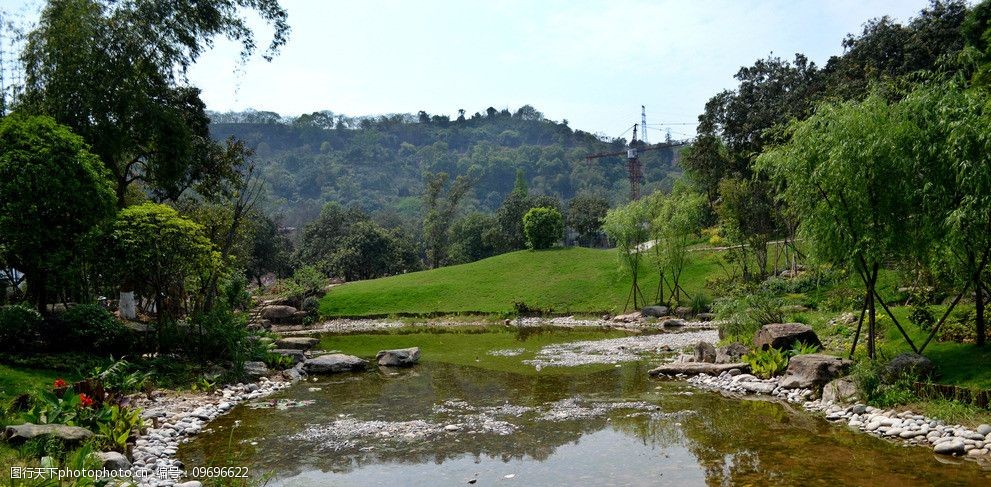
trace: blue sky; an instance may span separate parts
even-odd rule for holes
[[[256,57],[236,75],[238,46],[221,41],[191,69],[190,80],[202,89],[208,108],[221,111],[251,108],[294,114],[324,109],[354,115],[425,111],[455,115],[460,107],[471,113],[490,107],[514,109],[529,102],[553,120],[569,119],[570,126],[611,136],[619,135],[640,118],[640,104],[647,105],[648,123],[695,122],[709,96],[734,85],[733,74],[742,66],[773,53],[788,58],[802,51],[818,64],[841,52],[841,40],[848,32],[859,32],[865,20],[887,14],[904,22],[928,3],[924,0],[743,1],[545,0],[515,1],[397,1],[377,0],[345,1],[283,0],[293,30],[288,44],[271,64]],[[694,126],[671,126],[675,137],[694,134]],[[267,31],[259,29],[259,45],[267,42]],[[20,2],[1,1],[7,10]]]

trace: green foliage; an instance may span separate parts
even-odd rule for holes
[[[280,354],[268,352],[263,356],[263,362],[270,368],[276,370],[282,370],[290,368],[295,364],[294,360],[292,357]]]
[[[683,291],[680,287],[682,274],[688,257],[688,249],[701,229],[706,202],[703,195],[692,192],[684,184],[677,184],[670,194],[657,192],[648,196],[645,203],[649,216],[649,236],[654,242],[650,252],[658,269],[670,283],[672,297],[679,300]]]
[[[699,292],[691,297],[691,305],[692,313],[696,315],[700,313],[708,312],[711,310],[712,300],[709,296],[702,292]]]
[[[14,352],[23,350],[38,338],[38,334],[42,327],[43,321],[39,312],[31,307],[23,305],[0,306],[0,350]]]
[[[327,279],[316,267],[310,266],[303,266],[296,270],[291,279],[282,282],[281,287],[281,295],[295,302],[300,302],[307,297],[314,296],[322,293],[327,284]]]
[[[579,242],[591,246],[602,227],[604,218],[609,209],[609,200],[600,196],[585,194],[580,194],[568,201],[567,218],[566,225],[579,234]]]
[[[27,276],[29,299],[42,311],[50,289],[78,289],[80,282],[72,282],[73,271],[84,262],[96,226],[110,217],[113,211],[113,195],[105,169],[98,158],[89,152],[82,138],[50,118],[10,115],[0,120],[0,254],[0,260],[21,271]]]
[[[764,325],[784,322],[784,314],[782,310],[783,300],[779,297],[765,291],[757,291],[753,292],[745,292],[740,296],[731,296],[717,299],[713,305],[720,328],[721,336],[728,338],[737,338],[743,341],[750,341],[758,330]]]
[[[101,352],[121,353],[129,349],[132,341],[130,331],[115,317],[107,310],[101,306],[94,304],[80,304],[70,308],[60,316],[65,326],[71,340],[76,346]]]
[[[524,234],[526,239],[527,245],[530,249],[537,250],[546,249],[551,247],[563,238],[564,224],[562,215],[556,208],[532,208],[523,217]]]
[[[143,370],[123,359],[119,359],[106,366],[98,366],[93,368],[87,377],[98,379],[106,390],[121,395],[125,395],[143,391],[151,385],[152,373]]]
[[[936,319],[930,309],[922,304],[918,306],[913,306],[908,316],[909,321],[916,326],[925,331],[929,331],[935,323]]]
[[[496,255],[499,251],[505,247],[504,237],[501,233],[498,222],[494,216],[475,211],[459,219],[450,228],[450,245],[447,257],[449,264],[458,264],[472,262]]]
[[[128,440],[133,436],[137,435],[144,426],[144,422],[141,416],[141,410],[134,408],[126,408],[116,405],[108,406],[108,411],[105,421],[98,423],[98,431],[97,442],[103,449],[126,453]]]
[[[875,360],[862,359],[856,362],[851,373],[861,395],[868,404],[877,407],[885,408],[911,402],[917,399],[913,385],[917,378],[908,374],[892,378],[886,373],[886,360],[881,359]]]
[[[219,256],[200,225],[182,216],[175,210],[165,205],[146,203],[125,208],[119,212],[109,237],[108,248],[108,261],[113,263],[112,269],[119,282],[130,284],[138,295],[155,299],[159,318],[182,316],[186,310],[190,310],[188,290],[200,289],[216,267],[220,265]]]
[[[784,372],[787,368],[789,358],[787,354],[772,347],[765,350],[754,350],[742,357],[742,360],[750,365],[752,373],[759,378],[768,379]]]
[[[799,341],[794,344],[792,348],[786,352],[789,357],[793,357],[799,355],[819,353],[820,349],[818,345],[808,345],[800,341]]]
[[[201,360],[218,361],[229,361],[233,362],[235,370],[240,370],[244,362],[251,358],[251,345],[248,339],[249,333],[246,326],[247,318],[242,314],[234,313],[222,307],[218,307],[208,312],[198,313],[191,318],[189,325],[191,333],[187,351],[196,353]]]
[[[443,172],[435,174],[428,174],[426,178],[426,188],[424,192],[424,231],[427,259],[431,267],[435,268],[444,264],[447,260],[449,230],[461,201],[468,193],[471,188],[472,183],[470,178],[462,175],[456,178],[452,184],[448,187],[449,174]]]
[[[513,191],[505,199],[496,212],[496,217],[501,230],[501,241],[506,247],[501,250],[510,251],[526,248],[526,237],[524,227],[524,217],[532,208],[555,208],[560,213],[561,204],[556,198],[542,195],[533,195],[520,191]]]

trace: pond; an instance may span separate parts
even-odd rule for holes
[[[569,368],[498,370],[480,365],[444,362],[442,352],[425,353],[423,362],[411,369],[377,369],[362,373],[310,378],[274,396],[240,405],[179,450],[178,457],[188,466],[221,465],[248,466],[253,477],[267,477],[270,485],[304,486],[349,485],[490,485],[494,483],[528,485],[766,485],[990,485],[991,475],[972,462],[937,459],[928,449],[904,447],[835,425],[793,406],[772,402],[729,398],[679,382],[652,380],[646,373],[656,358],[605,366]],[[548,341],[545,337],[519,337],[524,351],[529,339]],[[458,339],[470,343],[487,337],[467,335]],[[348,337],[336,337],[336,345],[346,345]]]

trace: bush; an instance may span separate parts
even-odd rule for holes
[[[557,242],[563,238],[564,224],[562,215],[556,208],[539,207],[530,209],[523,217],[523,228],[527,246],[531,249],[537,250],[550,248]]]
[[[737,338],[743,341],[749,341],[762,326],[773,323],[780,323],[784,321],[784,315],[782,311],[783,301],[767,292],[758,291],[741,296],[721,299],[714,303],[717,319],[721,321],[720,325],[720,337],[725,338]]]
[[[39,330],[43,325],[43,320],[39,312],[31,307],[23,305],[10,305],[0,307],[0,350],[9,351],[18,351],[25,348],[35,341]]]
[[[236,369],[240,370],[244,362],[250,358],[251,346],[248,339],[249,333],[246,326],[245,316],[236,314],[222,307],[219,307],[211,311],[193,316],[190,322],[191,333],[194,337],[196,352],[204,360],[215,361],[229,360],[233,362]]]
[[[917,378],[907,373],[890,381],[883,380],[886,375],[886,359],[880,359],[872,361],[864,359],[857,362],[853,367],[852,376],[861,395],[868,404],[877,407],[885,408],[914,401],[916,397],[913,385]]]
[[[62,314],[61,318],[74,347],[81,350],[90,349],[102,352],[120,352],[127,349],[129,342],[128,338],[129,330],[115,317],[108,311],[99,305],[91,304],[81,304],[70,308]]]
[[[319,309],[319,299],[314,296],[307,296],[302,302],[300,309],[305,312],[309,315],[316,315]]]
[[[913,324],[917,326],[922,330],[929,331],[935,323],[935,318],[930,310],[925,306],[920,305],[918,306],[913,306],[908,316],[908,320]]]
[[[700,313],[709,312],[712,304],[712,300],[705,294],[701,292],[697,292],[691,299],[691,306],[692,312],[696,315]]]
[[[789,361],[788,355],[774,348],[769,348],[766,350],[755,350],[743,356],[742,359],[750,365],[752,374],[765,380],[780,374],[786,370]]]
[[[281,294],[285,298],[298,303],[307,297],[316,295],[322,292],[326,284],[327,279],[318,269],[312,266],[303,266],[295,271],[292,277],[283,283]]]

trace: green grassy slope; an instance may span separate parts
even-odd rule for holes
[[[467,312],[500,313],[513,311],[513,302],[522,301],[529,306],[561,313],[622,312],[631,286],[627,274],[620,266],[616,251],[584,248],[559,248],[542,251],[520,251],[497,256],[472,263],[366,281],[354,282],[334,288],[321,300],[320,311],[322,316],[364,316],[403,313],[460,313]],[[685,272],[682,285],[691,294],[701,291],[707,277],[721,271],[713,255],[697,252]],[[658,278],[655,268],[646,261],[639,284],[648,300],[656,293]]]

